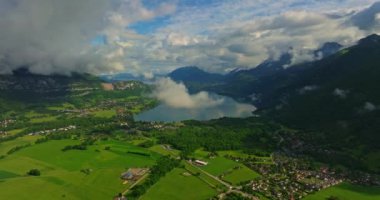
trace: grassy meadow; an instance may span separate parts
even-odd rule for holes
[[[340,200],[380,200],[380,188],[378,187],[372,187],[360,186],[347,183],[343,183],[336,186],[328,188],[329,189],[322,190],[314,194],[308,196],[303,199],[306,200],[323,200],[333,196]]]
[[[243,165],[242,165],[238,168],[233,170],[223,177],[223,181],[224,180],[234,185],[236,185],[242,182],[249,181],[254,179],[260,177],[260,175],[254,171]]]
[[[163,200],[189,200],[204,199],[208,199],[217,194],[215,190],[201,180],[197,177],[189,174],[185,169],[181,169],[177,168],[170,172],[157,183],[150,188],[146,194],[142,196],[141,200],[154,200],[152,199]]]
[[[39,144],[35,144],[20,150],[0,160],[0,199],[75,199],[109,199],[128,188],[128,185],[123,185],[119,175],[131,167],[147,167],[152,166],[160,155],[149,150],[137,147],[125,142],[117,141],[100,141],[86,150],[79,150],[61,151],[65,146],[79,144],[81,141],[73,140],[57,140]],[[32,143],[35,139],[30,136],[26,136],[10,142],[0,144],[0,152],[6,152],[14,146],[20,145],[26,142]],[[41,176],[35,177],[25,175],[31,169],[39,169],[41,172]],[[127,152],[143,152],[147,155],[132,154]],[[87,174],[80,171],[88,168],[91,172]],[[103,150],[108,146],[111,150]]]

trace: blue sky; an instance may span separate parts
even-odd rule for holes
[[[237,0],[232,1],[228,0],[179,0],[175,1],[153,0],[142,0],[143,4],[149,9],[154,9],[164,2],[171,3],[176,5],[176,11],[167,15],[158,17],[144,21],[140,21],[130,24],[128,28],[135,30],[138,34],[152,34],[158,29],[166,26],[175,20],[176,16],[182,12],[186,12],[190,10],[201,10],[210,14],[207,20],[212,23],[213,19],[216,22],[222,19],[228,19],[232,15],[235,17],[240,17],[245,16],[245,19],[254,17],[269,16],[292,10],[309,10],[319,12],[325,12],[337,10],[351,9],[367,6],[376,1],[373,0],[352,1],[348,0],[292,0],[278,1],[284,3],[273,3],[277,1],[271,0],[264,1],[256,0],[245,1]],[[222,5],[234,7],[236,8],[228,14],[226,10],[214,9],[218,7],[222,7]],[[277,4],[282,6],[273,6]]]
[[[176,12],[180,12],[189,8],[205,8],[213,6],[216,4],[220,4],[225,0],[182,0],[178,1],[171,1],[175,3],[177,7],[177,11],[173,13],[169,14],[165,16],[162,16],[146,21],[137,22],[130,25],[128,27],[136,31],[137,33],[142,34],[150,34],[157,30],[158,29],[165,26],[170,23],[170,21],[171,17],[176,15]],[[144,0],[143,2],[146,7],[150,9],[154,9],[158,6],[164,1],[160,0]]]

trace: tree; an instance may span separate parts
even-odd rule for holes
[[[339,197],[333,196],[329,196],[331,197],[326,198],[326,200],[339,200]]]
[[[40,176],[41,174],[40,170],[36,169],[31,169],[27,174],[31,176]]]

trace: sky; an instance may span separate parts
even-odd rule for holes
[[[285,53],[292,54],[292,65],[316,59],[310,52],[319,48],[326,42],[337,42],[345,46],[354,45],[356,41],[370,34],[380,33],[380,2],[373,0],[106,0],[0,0],[0,73],[10,73],[17,68],[26,67],[32,72],[42,74],[69,74],[73,72],[86,72],[96,74],[126,72],[139,75],[163,74],[182,66],[197,66],[211,72],[225,73],[236,68],[253,68],[267,59],[275,60]]]

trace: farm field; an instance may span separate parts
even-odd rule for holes
[[[221,156],[218,156],[210,158],[209,156],[209,152],[199,149],[194,152],[194,158],[202,160],[208,162],[208,165],[200,167],[202,169],[211,174],[215,176],[219,176],[224,174],[226,172],[240,165],[239,163]]]
[[[176,200],[187,200],[204,199],[208,199],[217,194],[216,191],[209,186],[198,178],[192,175],[186,174],[187,170],[177,168],[173,170],[164,177],[157,183],[150,188],[145,195],[142,196],[141,200],[165,199]]]
[[[81,141],[71,140],[58,140],[39,144],[35,144],[20,150],[0,160],[0,186],[3,190],[0,194],[0,199],[96,199],[109,199],[126,189],[129,185],[123,185],[119,175],[131,167],[148,167],[153,165],[160,154],[119,141],[101,141],[92,146],[89,146],[87,150],[77,150],[61,151],[65,146],[79,144]],[[41,177],[25,176],[30,169],[39,169],[41,172]],[[133,154],[128,152],[142,152],[147,154],[145,155]],[[87,174],[80,171],[87,169],[91,172]],[[104,150],[106,146],[110,148],[109,150]],[[25,139],[18,143],[23,143]],[[0,151],[4,151],[0,146]]]
[[[252,180],[259,177],[260,175],[247,167],[243,165],[242,165],[237,169],[233,169],[232,172],[228,173],[227,175],[223,177],[223,181],[224,180],[234,185],[236,185],[242,182]]]
[[[369,187],[354,185],[347,183],[343,183],[336,186],[329,188],[308,196],[303,199],[306,200],[317,200],[326,199],[333,196],[340,200],[380,200],[380,188],[376,187]]]
[[[58,116],[54,116],[44,115],[45,116],[37,117],[30,119],[30,122],[36,124],[36,123],[40,123],[49,122],[56,121]]]
[[[93,112],[94,116],[96,117],[111,118],[115,116],[116,116],[116,111],[112,109],[110,110],[102,110]]]
[[[223,157],[215,157],[215,158],[207,160],[208,164],[207,166],[204,166],[200,168],[206,171],[215,176],[218,176],[223,174],[228,171],[233,169],[235,167],[240,166],[240,164],[236,162]]]
[[[17,146],[20,146],[28,144],[35,142],[38,138],[41,138],[38,136],[23,136],[25,137],[20,137],[16,139],[9,141],[1,143],[0,144],[0,156],[2,155],[6,155],[8,151]]]
[[[180,151],[173,149],[169,150],[164,148],[163,145],[155,145],[149,148],[149,149],[160,154],[165,155],[175,156],[179,156],[180,152]]]
[[[194,154],[197,158],[208,162],[208,165],[199,167],[203,170],[215,176],[220,176],[224,180],[233,185],[236,185],[242,182],[252,180],[260,176],[259,174],[240,163],[237,162],[224,157],[224,156],[229,155],[244,158],[248,157],[249,155],[243,153],[238,151],[222,151],[218,152],[219,156],[212,158],[208,158],[209,152],[201,150],[197,150]]]
[[[254,157],[259,159],[258,163],[267,164],[273,164],[272,158],[268,156],[269,157],[262,157],[251,155],[244,153],[241,151],[218,151],[218,155],[223,157],[226,156],[231,156],[244,159],[251,157]]]
[[[221,183],[207,175],[200,170],[194,166],[188,163],[189,162],[184,162],[185,168],[189,173],[193,174],[197,174],[199,179],[203,181],[203,182],[207,184],[211,187],[214,188],[225,189],[225,186],[221,184]]]

